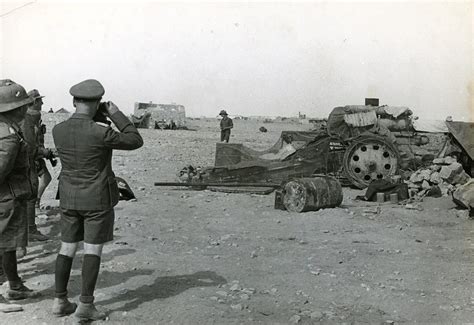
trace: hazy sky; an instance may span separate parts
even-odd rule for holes
[[[127,112],[132,112],[135,101],[183,104],[189,116],[216,116],[221,108],[232,114],[294,116],[300,111],[310,116],[325,117],[336,105],[363,104],[365,97],[379,97],[381,104],[411,107],[421,118],[442,119],[451,114],[455,119],[474,120],[473,71],[473,6],[471,2],[432,2],[377,3],[373,2],[307,3],[172,3],[142,2],[125,3],[73,2],[64,3],[38,0],[34,1],[2,2],[0,67],[2,78],[10,78],[22,84],[28,89],[37,88],[46,96],[44,109],[73,108],[69,88],[74,84],[88,78],[98,79],[106,87],[105,100],[112,100]]]

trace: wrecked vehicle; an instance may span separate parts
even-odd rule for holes
[[[347,106],[334,108],[329,116],[326,129],[305,132],[297,131],[283,131],[277,143],[266,151],[257,151],[240,144],[229,144],[217,143],[216,150],[215,166],[201,169],[183,181],[244,182],[279,182],[298,177],[307,177],[320,174],[336,176],[343,185],[351,185],[364,189],[372,180],[389,178],[397,173],[400,168],[408,168],[416,157],[414,146],[422,146],[430,143],[426,132],[417,132],[413,126],[412,111],[406,107],[376,106],[366,106]],[[429,158],[433,159],[435,155],[431,154]]]

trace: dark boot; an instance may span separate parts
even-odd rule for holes
[[[9,300],[20,300],[32,298],[36,298],[42,295],[38,292],[34,291],[25,286],[21,280],[19,282],[17,281],[14,282],[9,280],[10,288],[7,292],[7,297],[5,297]]]
[[[79,302],[79,304],[75,312],[75,317],[78,318],[82,321],[92,321],[103,320],[105,319],[107,315],[103,312],[98,311],[93,303],[87,303]]]
[[[66,298],[68,297],[63,297],[65,298],[55,298],[53,304],[52,312],[56,317],[60,317],[69,315],[75,312],[78,304],[72,303]]]
[[[35,227],[29,227],[28,238],[31,241],[45,241],[49,240],[49,237],[43,234],[34,226]]]

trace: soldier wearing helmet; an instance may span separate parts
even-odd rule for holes
[[[29,175],[29,162],[27,145],[19,125],[24,118],[28,107],[33,101],[22,86],[10,80],[0,80],[0,253],[2,257],[3,270],[9,283],[9,289],[7,293],[7,300],[17,300],[36,297],[40,295],[26,287],[18,274],[17,265],[16,248],[26,247],[28,242],[28,234],[26,214],[26,200],[32,198],[33,191]]]
[[[137,149],[143,145],[143,140],[135,127],[113,102],[101,103],[100,101],[105,91],[102,85],[96,80],[84,80],[70,89],[76,111],[68,120],[53,127],[53,137],[62,167],[59,179],[59,190],[61,214],[61,248],[56,260],[55,281],[56,297],[53,304],[53,314],[60,316],[73,313],[81,321],[102,320],[107,316],[95,308],[94,301],[94,291],[99,272],[102,249],[106,242],[113,240],[114,218],[114,206],[118,203],[119,191],[111,165],[113,149],[130,150]],[[82,264],[82,284],[79,307],[67,299],[67,288],[73,260],[80,241],[84,241],[84,252]],[[107,123],[107,116],[113,122],[119,131],[113,130]]]
[[[229,118],[227,113],[225,110],[221,110],[219,114],[222,118],[220,122],[221,136],[221,142],[225,142],[228,143],[230,138],[231,130],[233,127],[233,122],[231,118]]]

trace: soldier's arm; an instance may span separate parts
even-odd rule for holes
[[[143,144],[143,140],[141,136],[136,128],[130,120],[120,111],[116,111],[115,113],[109,116],[109,117],[118,129],[120,132],[115,131],[111,128],[109,126],[105,132],[104,138],[104,142],[105,146],[113,149],[130,150],[140,148]]]
[[[10,134],[7,129],[8,134],[5,134],[5,130],[0,130],[0,184],[4,183],[7,177],[13,169],[16,158],[18,151],[19,145],[18,140],[15,134]]]

